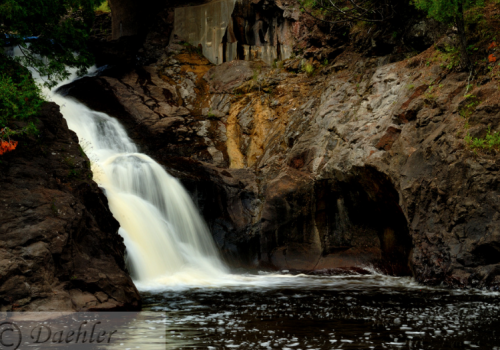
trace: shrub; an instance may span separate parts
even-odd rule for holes
[[[433,18],[449,26],[455,26],[458,32],[460,48],[460,54],[463,66],[467,67],[470,71],[472,68],[472,63],[470,60],[467,50],[467,41],[465,29],[464,11],[473,7],[484,7],[484,0],[457,0],[453,1],[447,0],[413,0],[414,5],[419,9],[426,11],[429,17]]]
[[[37,130],[33,122],[34,117],[39,111],[44,101],[42,97],[40,88],[33,80],[29,71],[12,60],[0,55],[0,140],[2,147],[0,154],[14,150],[18,142],[9,139],[13,136],[19,136],[29,134],[36,134]],[[21,121],[23,125],[19,125]]]
[[[474,150],[479,149],[487,150],[498,149],[500,146],[500,132],[497,131],[492,133],[491,131],[491,127],[489,127],[485,138],[472,138],[469,133],[465,138],[465,141],[468,147]]]
[[[5,128],[11,120],[28,120],[38,113],[43,102],[40,92],[40,88],[35,84],[30,76],[23,76],[19,82],[15,82],[12,77],[1,73],[0,78],[0,127]]]
[[[466,101],[467,101],[465,105],[459,110],[459,114],[462,118],[467,119],[473,114],[477,106],[481,103],[479,99],[474,95],[469,94],[465,96]]]
[[[95,9],[96,12],[100,11],[101,12],[107,13],[111,12],[111,10],[109,6],[109,4],[107,0],[105,0],[96,8]]]
[[[310,76],[314,74],[315,69],[313,65],[309,63],[306,63],[302,68],[302,69],[306,74]]]

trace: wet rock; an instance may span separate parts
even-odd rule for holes
[[[0,205],[0,309],[4,311],[22,310],[31,311],[140,310],[140,297],[129,275],[125,270],[123,238],[117,233],[119,226],[108,208],[106,198],[92,178],[89,160],[83,152],[76,136],[68,127],[59,110],[58,106],[47,102],[40,113],[38,127],[41,137],[34,139],[23,138],[15,151],[2,156],[0,167],[1,198]]]
[[[464,97],[467,75],[442,70],[439,60],[423,66],[420,62],[435,50],[431,48],[421,56],[392,64],[390,56],[368,58],[349,50],[343,51],[323,73],[309,75],[300,71],[287,72],[277,67],[254,72],[250,62],[231,62],[216,67],[193,64],[181,51],[168,57],[155,72],[148,67],[148,75],[129,82],[136,95],[152,96],[158,77],[172,87],[171,95],[179,97],[177,104],[190,111],[182,124],[173,124],[159,137],[154,135],[154,128],[145,128],[113,91],[109,90],[117,106],[111,113],[128,125],[132,133],[140,129],[140,143],[188,187],[209,225],[226,258],[235,264],[256,265],[279,269],[316,270],[372,265],[395,275],[413,274],[419,281],[430,284],[443,282],[456,286],[494,286],[497,280],[497,260],[499,208],[498,199],[498,162],[493,154],[482,153],[476,157],[464,144],[465,131],[460,113],[468,104]],[[490,81],[470,92],[480,100],[479,105],[470,107],[470,132],[482,137],[488,124],[497,131],[498,92]],[[145,99],[133,102],[134,106],[155,113],[157,104]],[[181,95],[180,91],[189,84],[187,79],[196,96]],[[288,60],[283,67],[299,66],[300,60]],[[95,107],[99,98],[92,94],[86,101]],[[108,76],[92,79],[98,82],[108,81]],[[156,99],[164,104],[170,98]],[[185,74],[188,68],[197,75]]]

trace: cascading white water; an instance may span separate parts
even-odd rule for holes
[[[106,114],[91,110],[76,100],[45,90],[45,95],[61,107],[61,112],[68,123],[69,128],[77,133],[81,144],[91,161],[95,180],[105,191],[111,211],[120,224],[120,233],[124,239],[128,254],[128,263],[138,287],[148,288],[155,285],[206,285],[222,279],[227,273],[226,269],[219,259],[217,251],[209,231],[188,194],[179,181],[171,176],[157,163],[145,154],[140,153],[120,123]]]
[[[57,88],[51,91],[44,89],[45,96],[59,105],[70,129],[76,132],[83,148],[91,161],[95,180],[105,191],[111,211],[121,226],[119,232],[124,239],[129,258],[128,263],[137,287],[141,290],[160,290],[189,287],[224,287],[235,286],[239,288],[270,287],[301,283],[308,286],[310,279],[284,274],[235,275],[229,273],[219,258],[218,253],[209,231],[188,194],[178,180],[169,175],[161,166],[148,156],[139,152],[121,124],[115,119],[106,114],[94,111],[72,98],[53,93]],[[322,285],[337,282],[326,279],[321,281]],[[74,74],[71,79],[59,84],[61,86],[76,78]],[[40,79],[34,71],[34,78]]]
[[[94,179],[105,191],[111,211],[121,226],[119,232],[124,239],[129,257],[128,264],[138,289],[154,291],[192,287],[217,287],[256,288],[300,286],[307,289],[313,285],[320,288],[325,288],[347,282],[351,285],[364,284],[368,278],[378,285],[403,285],[422,289],[411,279],[385,276],[374,271],[372,276],[353,276],[353,281],[349,281],[349,277],[323,277],[268,273],[236,275],[229,273],[220,259],[209,231],[188,194],[179,182],[171,176],[157,163],[145,154],[140,153],[119,122],[106,114],[91,110],[76,100],[53,92],[59,87],[77,78],[74,73],[71,78],[61,83],[51,91],[43,89],[46,98],[57,103],[70,128],[77,133],[80,143],[91,160]],[[36,72],[32,71],[35,79],[42,80]]]

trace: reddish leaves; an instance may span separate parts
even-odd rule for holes
[[[1,155],[7,152],[12,151],[17,147],[18,141],[2,141],[4,140],[0,141],[0,155]]]
[[[490,63],[498,61],[497,60],[497,59],[494,54],[490,54],[488,57],[488,60]]]

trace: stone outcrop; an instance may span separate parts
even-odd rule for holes
[[[202,5],[181,7],[175,8],[173,34],[175,39],[183,40],[197,47],[200,46],[204,56],[212,63],[219,64],[236,60],[262,61],[270,66],[274,61],[290,58],[295,40],[294,32],[300,24],[296,22],[299,16],[299,8],[293,4],[278,2],[265,2],[245,0],[215,0]]]
[[[430,46],[446,33],[435,23],[414,16],[408,20],[401,38],[387,30],[375,28],[373,33],[356,26],[352,28],[349,39],[329,27],[324,28],[307,16],[283,11],[278,15],[294,22],[291,32],[295,48],[303,57],[276,62],[273,68],[260,62],[232,61],[215,66],[200,55],[199,47],[182,45],[174,39],[165,50],[155,45],[147,65],[130,70],[105,72],[101,77],[85,79],[72,86],[70,93],[94,108],[119,118],[139,144],[185,184],[208,222],[215,239],[227,259],[234,264],[293,270],[319,270],[371,265],[396,275],[412,274],[421,282],[432,284],[444,282],[453,286],[498,286],[500,282],[500,260],[498,171],[499,165],[497,154],[484,152],[475,153],[466,145],[465,136],[484,137],[487,126],[498,131],[498,90],[488,77],[481,78],[482,85],[466,93],[467,74],[448,70],[449,58]],[[256,1],[259,11],[267,15],[280,4]],[[241,9],[236,5],[232,19],[246,18]],[[445,35],[435,47],[445,46],[453,37]],[[422,53],[405,51],[404,44]]]
[[[187,5],[178,1],[170,2],[168,8],[162,9],[157,2],[147,0],[143,3],[132,0],[110,0],[112,12],[111,38],[118,43],[108,43],[112,48],[121,42],[127,42],[123,49],[135,48],[133,37],[146,37],[145,41],[146,55],[154,55],[155,46],[161,46],[162,50],[171,38],[188,43],[198,48],[211,63],[218,64],[235,60],[263,61],[270,66],[276,60],[282,60],[290,57],[297,37],[307,31],[297,20],[300,15],[299,9],[294,2],[277,2],[242,0],[228,0],[196,1]],[[104,46],[101,50],[94,50],[100,54],[110,49]]]
[[[236,0],[215,0],[202,5],[181,7],[176,8],[174,14],[174,35],[183,40],[197,47],[200,45],[203,55],[211,62],[215,64],[225,62],[224,59],[227,55],[227,62],[236,58],[236,46],[231,42],[225,41],[228,47],[224,48],[223,39],[225,36],[230,38],[235,36],[230,34],[226,35],[228,31],[232,33],[232,20],[231,16],[233,12]]]
[[[92,178],[89,160],[79,144],[76,134],[69,130],[55,103],[45,103],[39,117],[38,128],[41,136],[31,139],[23,138],[15,151],[3,155],[0,160],[0,310],[5,311],[140,310],[140,295],[125,269],[123,240],[118,234],[118,223],[109,211],[106,198]]]
[[[482,101],[473,111],[468,131],[460,114],[466,103],[464,96],[466,76],[442,68],[438,53],[432,48],[414,58],[390,64],[385,58],[366,58],[347,50],[328,66],[316,66],[313,76],[294,72],[295,60],[285,63],[292,71],[281,68],[249,67],[250,62],[230,62],[213,68],[195,53],[189,54],[171,47],[169,55],[157,64],[118,76],[93,78],[73,88],[72,93],[95,108],[100,108],[96,92],[105,98],[106,112],[118,117],[135,132],[135,138],[174,175],[181,178],[193,195],[208,222],[216,240],[228,259],[234,262],[286,269],[310,270],[341,267],[373,265],[395,274],[414,274],[418,280],[427,283],[445,282],[455,286],[496,286],[499,281],[498,222],[499,218],[498,159],[487,154],[474,155],[465,145],[464,134],[483,135],[488,124],[495,130],[499,128],[495,115],[499,109],[496,88],[487,84],[470,92]],[[142,97],[130,99],[127,93]]]

